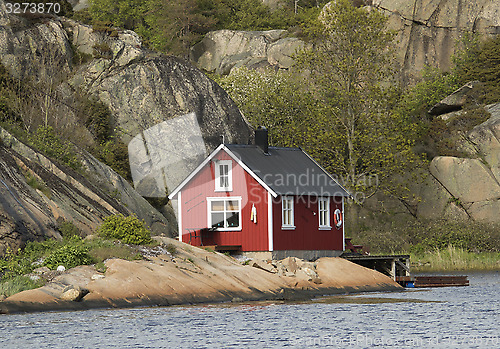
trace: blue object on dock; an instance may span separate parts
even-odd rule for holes
[[[414,288],[415,286],[414,287],[414,282],[407,282],[405,287],[408,288]]]

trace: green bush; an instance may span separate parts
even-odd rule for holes
[[[13,277],[29,273],[33,270],[32,261],[26,258],[22,258],[19,250],[17,254],[12,252],[7,253],[0,261],[0,274],[2,280],[6,280]]]
[[[36,268],[40,266],[44,258],[53,250],[60,247],[61,243],[55,240],[45,240],[47,241],[39,242],[31,241],[26,243],[24,250],[12,251],[8,252],[3,258],[0,258],[0,271],[1,279],[6,280],[18,276],[30,273]]]
[[[69,245],[65,245],[57,249],[51,253],[45,260],[44,265],[51,269],[55,269],[61,265],[69,269],[81,265],[86,265],[91,264],[95,261],[92,258],[89,253],[89,247],[82,244],[73,244]]]
[[[106,218],[98,230],[98,234],[103,237],[113,239],[117,239],[127,244],[136,244],[134,245],[148,244],[152,242],[151,233],[146,226],[144,221],[139,220],[136,216],[133,215],[126,217],[119,213],[118,215],[110,216]]]
[[[57,229],[61,235],[65,240],[70,240],[76,238],[81,238],[82,233],[78,227],[74,225],[74,223],[70,221],[62,221],[57,224]]]
[[[100,160],[109,166],[114,170],[120,175],[126,179],[130,180],[132,179],[129,161],[128,148],[122,141],[117,138],[112,138],[114,139],[101,143],[101,144],[98,150],[97,156],[99,160]]]

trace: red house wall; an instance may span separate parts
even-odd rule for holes
[[[220,231],[210,232],[203,236],[203,245],[241,245],[241,251],[268,251],[267,191],[257,182],[236,162],[226,153],[222,150],[213,158],[220,160],[232,160],[232,180],[233,190],[229,192],[215,192],[215,166],[211,160],[181,191],[182,209],[182,241],[190,244],[188,228],[195,229],[206,228],[208,223],[208,216],[207,197],[241,197],[241,221],[242,231]],[[250,222],[252,203],[257,208],[257,223]],[[191,245],[200,245],[200,238],[191,239]]]
[[[340,197],[334,198],[330,198],[330,222],[331,230],[319,230],[319,215],[318,200],[316,197],[302,196],[294,196],[294,220],[295,230],[289,230],[282,229],[282,209],[281,196],[278,196],[273,202],[273,234],[274,250],[343,250],[343,227],[336,228],[334,222],[333,213],[338,207],[342,212],[342,200]]]

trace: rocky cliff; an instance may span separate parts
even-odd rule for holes
[[[146,222],[156,234],[171,236],[175,234],[175,224],[170,223],[130,186],[128,182],[107,166],[101,163],[88,153],[75,149],[84,167],[84,175],[55,162],[20,142],[0,127],[0,257],[8,250],[14,251],[30,240],[41,240],[47,237],[61,238],[57,229],[60,221],[71,221],[84,235],[92,234],[107,216],[120,213],[127,215],[135,214]]]
[[[224,140],[229,143],[248,143],[251,136],[250,127],[234,103],[222,89],[199,70],[176,58],[150,52],[142,48],[140,39],[134,32],[118,30],[116,36],[94,30],[90,27],[65,19],[62,24],[71,39],[71,43],[75,49],[86,54],[95,54],[96,47],[105,48],[98,58],[76,69],[69,82],[75,90],[81,89],[99,97],[110,109],[114,115],[123,140],[128,144],[133,167],[134,183],[144,196],[157,197],[165,197],[166,190],[170,191],[186,177],[195,166]],[[143,180],[152,178],[154,182],[167,182],[159,187],[150,188],[149,181],[145,185]],[[179,154],[173,160],[171,154]],[[155,133],[159,128],[162,133]],[[128,143],[135,138],[133,144]]]
[[[290,68],[293,64],[293,56],[296,52],[304,47],[304,42],[298,38],[290,37],[287,30],[249,31],[218,30],[207,34],[202,41],[193,46],[190,52],[190,59],[201,69],[219,74],[229,74],[232,69],[245,66],[251,69],[271,68],[282,69]]]
[[[474,32],[486,36],[500,34],[500,2],[493,0],[476,0],[472,1],[450,0],[413,0],[409,1],[391,0],[373,0],[373,6],[385,12],[389,17],[389,28],[397,31],[398,60],[402,66],[403,71],[411,78],[419,77],[421,70],[427,65],[441,68],[446,71],[450,68],[451,57],[455,49],[456,42],[466,32]]]
[[[4,1],[0,0],[0,60],[14,78],[21,82],[27,80],[41,88],[52,108],[48,114],[54,121],[63,120],[62,127],[73,137],[93,139],[92,133],[84,127],[76,127],[79,121],[74,102],[84,95],[98,97],[113,113],[116,130],[125,143],[135,138],[140,140],[131,150],[133,162],[137,169],[134,184],[140,184],[144,177],[160,175],[162,180],[166,177],[158,196],[163,197],[186,176],[198,161],[222,142],[247,143],[251,135],[249,126],[235,105],[223,90],[200,71],[179,59],[158,54],[143,48],[140,39],[134,32],[112,28],[92,28],[69,19],[56,17],[28,18],[7,14]],[[2,224],[0,240],[14,250],[27,240],[56,235],[57,218],[74,221],[83,232],[89,233],[97,227],[105,216],[116,213],[136,214],[150,225],[155,233],[172,236],[175,232],[175,217],[169,217],[170,222],[150,206],[123,178],[88,154],[80,151],[79,156],[90,178],[71,172],[25,146],[3,131],[2,166]],[[187,114],[191,123],[181,130],[174,128],[162,129],[161,140],[167,146],[158,147],[159,137],[142,137],[152,128],[167,121],[184,122]],[[47,187],[47,195],[30,187],[25,180],[27,175],[34,176]],[[162,155],[174,153],[179,157],[175,161],[165,162]],[[168,145],[188,145],[182,148],[172,148]],[[153,147],[158,148],[151,157]]]
[[[473,32],[488,36],[500,34],[500,2],[493,0],[462,1],[458,0],[373,0],[370,7],[379,9],[388,16],[388,29],[396,30],[397,59],[407,81],[419,79],[421,71],[426,65],[440,68],[446,71],[450,69],[452,53],[454,53],[456,41],[460,39],[465,32]],[[300,40],[289,36],[286,31],[248,32],[222,30],[208,33],[203,40],[192,48],[191,58],[199,68],[221,74],[228,74],[232,68],[244,65],[250,68],[259,68],[263,66],[271,66],[275,68],[289,68],[293,63],[292,55],[305,44]]]
[[[196,68],[176,58],[150,52],[142,47],[140,38],[134,32],[115,28],[93,28],[65,18],[44,19],[35,21],[7,14],[4,1],[0,2],[0,60],[16,78],[47,81],[56,77],[63,82],[56,88],[68,101],[75,99],[74,94],[89,94],[97,97],[111,109],[122,139],[127,143],[142,132],[164,121],[194,113],[196,121],[195,130],[184,130],[182,136],[177,132],[162,135],[178,144],[188,140],[201,129],[203,148],[200,152],[205,155],[221,143],[223,138],[229,143],[247,143],[251,135],[250,128],[236,106],[223,90]],[[175,177],[174,186],[187,175],[194,164],[183,166],[164,168],[167,177]],[[83,54],[95,58],[77,66],[73,57]],[[154,158],[144,158],[141,163],[156,162]],[[75,117],[69,109],[64,118]]]

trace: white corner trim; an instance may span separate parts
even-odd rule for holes
[[[180,190],[178,193],[177,199],[178,199],[178,222],[178,230],[179,236],[178,238],[181,243],[182,241],[182,231],[183,233],[182,226],[182,195]]]
[[[273,207],[272,196],[270,192],[268,191],[267,195],[268,201],[268,213],[267,217],[268,221],[268,247],[269,245],[268,251],[272,252],[274,248],[273,243],[274,240],[273,235]]]
[[[342,241],[343,245],[343,251],[345,251],[345,222],[346,220],[344,208],[344,197],[342,197],[342,214],[343,222],[342,227],[343,237]]]

